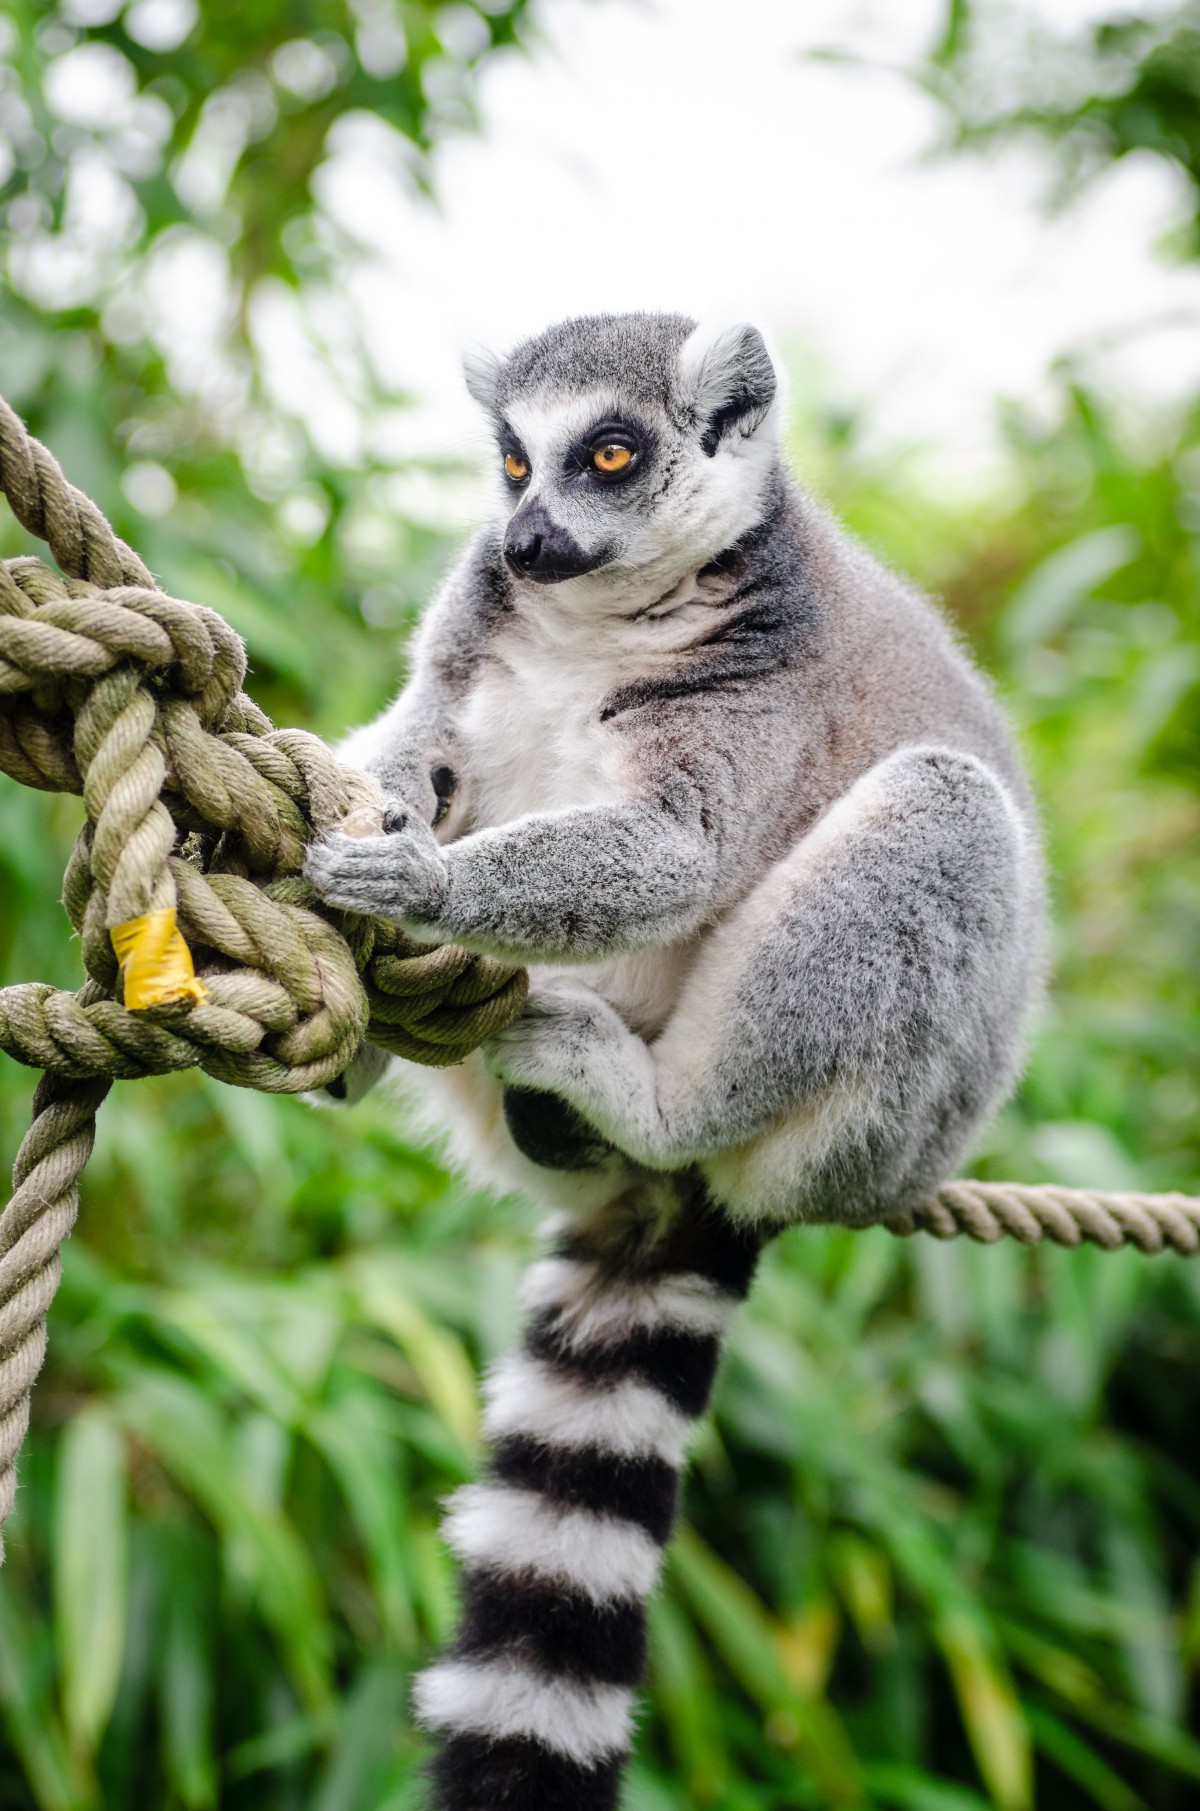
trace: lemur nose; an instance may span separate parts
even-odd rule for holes
[[[553,584],[591,571],[608,556],[604,553],[586,553],[563,526],[559,524],[539,501],[530,499],[524,503],[507,525],[504,543],[504,553],[509,569],[529,584]]]
[[[543,546],[543,536],[539,532],[527,532],[522,534],[510,535],[505,544],[505,554],[510,563],[521,571],[531,571],[536,565]]]

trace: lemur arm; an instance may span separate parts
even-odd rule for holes
[[[459,942],[467,947],[518,959],[587,959],[662,943],[698,927],[711,910],[716,879],[716,850],[702,829],[693,800],[658,799],[534,814],[441,847],[422,822],[411,820],[399,834],[367,839],[331,836],[312,850],[305,872],[325,900],[344,909],[395,918],[421,940]]]
[[[337,746],[337,756],[344,764],[366,770],[378,781],[385,795],[406,807],[407,811],[430,825],[439,822],[456,783],[457,766],[447,698],[436,674],[417,674],[384,715],[354,732]]]
[[[475,679],[498,613],[497,590],[502,581],[494,532],[485,529],[469,543],[422,619],[410,644],[411,673],[398,698],[375,720],[350,734],[338,747],[339,759],[372,773],[385,792],[427,823],[439,823],[461,768],[455,715]]]
[[[429,824],[439,822],[455,786],[458,767],[453,721],[454,691],[433,662],[419,660],[415,670],[397,700],[380,716],[339,743],[337,750],[339,760],[372,773],[386,795],[400,802],[412,814]]]

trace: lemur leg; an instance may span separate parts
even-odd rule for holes
[[[525,1016],[493,1042],[487,1061],[506,1081],[558,1093],[615,1146],[648,1167],[673,1170],[697,1164],[715,1197],[737,1213],[865,1220],[887,1212],[948,1174],[1017,1060],[1020,1020],[1037,962],[1031,942],[1034,861],[1016,812],[993,775],[974,758],[938,748],[901,750],[865,774],[709,939],[669,1023],[653,1046],[634,1036],[606,1003],[571,978],[538,988]]]

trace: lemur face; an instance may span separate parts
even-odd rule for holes
[[[521,345],[504,361],[478,356],[467,365],[467,384],[494,422],[505,518],[504,556],[516,578],[545,588],[592,576],[586,587],[572,586],[572,596],[634,595],[640,589],[669,587],[731,545],[759,521],[764,484],[777,453],[770,412],[777,388],[774,371],[761,336],[751,326],[705,334],[684,316],[599,316],[564,323]]]

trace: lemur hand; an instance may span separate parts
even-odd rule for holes
[[[400,805],[392,805],[385,816],[386,835],[362,838],[332,833],[310,848],[303,872],[325,902],[345,910],[425,925],[438,918],[449,889],[447,858],[426,822]]]

